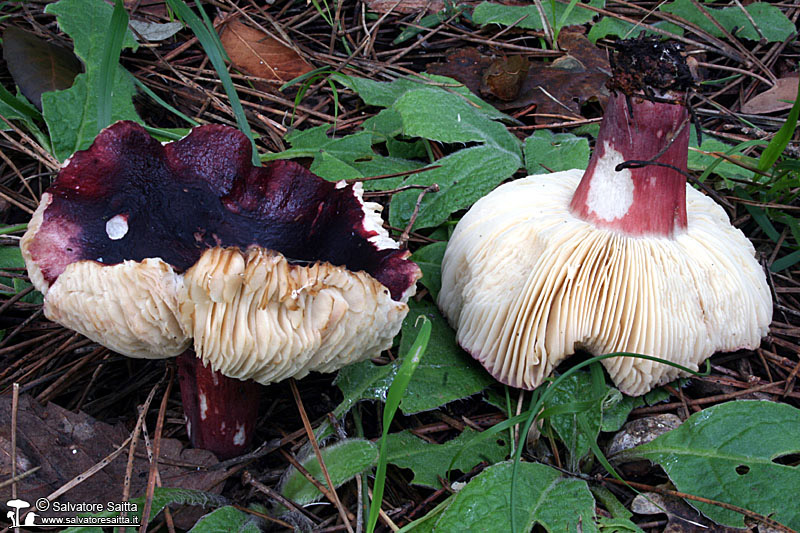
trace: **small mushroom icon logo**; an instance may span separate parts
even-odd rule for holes
[[[30,507],[30,503],[24,500],[18,499],[14,499],[7,501],[6,506],[14,510],[12,511],[8,511],[7,516],[11,522],[11,527],[15,528],[20,526],[19,516],[20,512],[20,509]]]

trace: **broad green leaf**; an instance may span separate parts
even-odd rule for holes
[[[349,439],[321,449],[321,454],[334,487],[338,487],[353,477],[374,465],[378,457],[378,449],[376,445],[366,440],[358,439]],[[322,497],[322,493],[297,470],[291,466],[282,484],[281,494],[287,498],[301,505],[316,501]],[[326,486],[328,486],[315,453],[311,453],[301,464],[312,476]]]
[[[444,223],[453,212],[469,207],[515,173],[521,164],[521,160],[516,154],[500,149],[493,145],[471,147],[457,151],[435,162],[439,168],[409,176],[402,184],[430,185],[434,183],[439,184],[439,192],[426,194],[414,225],[415,229],[434,227]],[[395,227],[404,228],[409,222],[419,195],[419,189],[399,192],[392,197],[390,213],[390,223]]]
[[[459,95],[472,103],[474,108],[479,110],[491,119],[511,119],[509,117],[482,100],[472,93],[461,83],[454,79],[443,76],[424,73],[413,77],[400,78],[391,82],[379,82],[364,78],[350,77],[339,74],[334,76],[337,81],[357,92],[359,96],[367,105],[389,108],[407,92],[425,88],[439,90],[443,94]]]
[[[217,494],[191,489],[155,487],[151,507],[150,520],[154,520],[165,507],[170,504],[203,506],[205,507],[226,505],[228,500]],[[132,498],[130,502],[136,505],[136,511],[128,511],[128,517],[136,517],[141,520],[144,503],[144,497]],[[97,533],[97,527],[73,527],[63,530],[63,533]],[[112,517],[119,516],[120,512],[106,511],[106,512],[90,515],[86,514],[80,516],[93,516]]]
[[[526,5],[518,6],[498,4],[489,2],[483,2],[475,8],[472,16],[473,22],[480,25],[484,25],[493,23],[508,26],[515,24],[515,27],[538,30],[543,29],[542,19],[535,5]],[[560,26],[581,25],[591,21],[596,13],[580,6],[587,4],[599,8],[605,7],[605,0],[590,0],[586,2],[578,2]],[[561,22],[569,2],[542,2],[546,16],[553,28],[557,28],[557,23]]]
[[[529,463],[520,463],[517,470],[517,488],[515,506],[515,522],[521,531],[530,531],[536,523],[547,531],[556,533],[581,531],[585,533],[593,533],[597,531],[595,523],[595,502],[585,481],[563,478],[559,472],[545,465]],[[457,493],[449,498],[449,504],[429,530],[433,532],[476,531],[487,533],[509,533],[511,521],[510,488],[512,480],[512,462],[505,462],[488,467]]]
[[[353,162],[352,166],[360,175],[356,177],[371,177],[408,172],[419,168],[423,165],[418,162],[396,157],[386,157],[376,155],[373,159],[369,160]],[[399,186],[407,178],[403,175],[374,180],[368,180],[362,182],[364,190],[369,191],[377,191],[390,190]]]
[[[567,133],[561,133],[555,134],[548,130],[539,130],[525,140],[524,145],[525,165],[528,172],[533,175],[572,169],[585,169],[588,164],[590,152],[588,139]]]
[[[434,409],[449,402],[467,397],[483,390],[496,381],[477,364],[456,343],[455,334],[434,304],[423,300],[419,302],[409,301],[410,311],[403,324],[399,353],[406,354],[417,335],[415,325],[418,316],[424,315],[432,322],[432,332],[424,358],[417,368],[413,379],[407,388],[400,407],[406,415]]]
[[[406,91],[391,107],[401,115],[403,126],[403,133],[408,136],[425,138],[446,143],[459,143],[478,142],[496,145],[500,149],[504,150],[519,157],[520,153],[518,140],[508,130],[505,126],[489,117],[461,95],[445,91],[438,87],[425,87]]]
[[[431,444],[406,431],[389,435],[388,448],[388,462],[403,468],[410,468],[415,473],[411,483],[437,489],[442,488],[438,476],[447,479],[447,469],[451,459],[460,448],[478,432],[467,428],[460,436],[442,444]],[[480,441],[477,445],[469,447],[464,453],[460,454],[453,468],[466,473],[482,461],[493,464],[505,459],[510,454],[510,446],[507,437]]]
[[[72,87],[66,90],[44,93],[42,97],[43,116],[48,126],[55,157],[62,161],[78,150],[87,148],[99,131],[97,119],[100,85],[100,66],[104,58],[106,32],[111,20],[113,8],[101,0],[62,0],[46,7],[44,12],[56,15],[59,26],[73,38],[76,54],[85,64],[85,72],[76,77]],[[131,100],[134,94],[134,87],[131,75],[119,66],[114,76],[111,121],[122,120],[133,120],[141,122]],[[137,45],[129,29],[123,40],[123,47],[135,49]]]
[[[424,301],[415,303],[412,299],[409,303],[410,311],[404,322],[402,330],[403,334],[399,352],[405,355],[416,337],[415,323],[418,316],[423,313],[432,322],[432,332],[426,352],[405,392],[400,408],[406,415],[433,409],[454,400],[461,399],[481,391],[495,381],[485,371],[457,346],[454,333],[434,304]],[[347,366],[339,371],[335,383],[343,393],[344,399],[334,411],[334,416],[341,417],[359,400],[376,400],[385,401],[389,387],[404,358],[400,357],[391,364],[379,366],[367,361]]]
[[[764,2],[756,2],[745,6],[746,14],[737,6],[721,8],[715,8],[704,6],[706,11],[723,27],[729,32],[733,32],[737,38],[759,41],[762,35],[770,42],[783,41],[797,31],[795,26],[778,7],[770,5]],[[680,17],[698,26],[715,37],[723,37],[723,34],[712,21],[707,18],[690,0],[678,0],[663,5],[658,9]],[[757,32],[750,20],[752,18],[761,33]]]
[[[597,40],[605,37],[612,36],[626,39],[638,36],[644,28],[614,17],[604,17],[592,25],[587,37],[591,42],[596,43]],[[680,26],[664,21],[658,21],[649,25],[677,35],[683,35],[683,30]],[[661,37],[663,35],[649,30],[645,30],[646,35],[653,35]]]
[[[430,292],[434,301],[438,298],[438,294],[441,288],[441,264],[447,244],[446,242],[438,242],[427,245],[416,250],[412,255],[411,260],[415,262],[421,269],[423,276],[420,281]]]
[[[769,517],[795,530],[800,529],[800,507],[795,503],[800,485],[800,467],[781,464],[775,460],[788,455],[800,453],[800,410],[789,405],[775,402],[741,400],[717,405],[694,414],[679,427],[626,453],[633,457],[648,459],[662,466],[679,491],[735,505]],[[745,526],[742,515],[721,507],[689,501],[705,515],[720,524],[741,528]]]
[[[190,529],[190,533],[260,533],[261,529],[258,525],[259,521],[256,517],[239,510],[231,506],[225,506],[217,509],[199,519],[194,526]]]

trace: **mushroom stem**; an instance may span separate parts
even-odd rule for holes
[[[252,380],[244,381],[227,377],[205,365],[190,348],[177,357],[178,371],[183,407],[189,436],[193,447],[209,450],[216,454],[219,459],[225,459],[237,456],[247,451],[252,441],[258,413],[259,401],[263,386]]]
[[[615,230],[628,235],[657,235],[669,237],[687,228],[687,222],[684,175],[687,171],[689,132],[688,111],[683,105],[651,101],[637,96],[628,97],[621,93],[616,93],[608,100],[595,149],[585,173],[571,201],[570,207],[574,215],[599,227]],[[635,161],[643,163],[639,168],[616,168],[625,161]]]

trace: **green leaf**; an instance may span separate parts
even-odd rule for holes
[[[800,410],[786,404],[766,401],[732,401],[709,408],[694,414],[679,427],[655,439],[628,452],[631,456],[648,459],[662,466],[679,491],[735,505],[769,517],[795,530],[800,529],[800,508],[796,504],[797,491],[800,486],[800,467],[781,464],[775,461],[785,455],[800,453]],[[721,507],[689,501],[706,516],[720,524],[741,528],[745,526],[742,515]]]
[[[757,2],[745,6],[746,14],[737,6],[721,8],[715,8],[704,6],[706,11],[723,27],[738,38],[759,41],[762,35],[770,42],[783,41],[797,31],[795,26],[778,7],[762,2]],[[724,37],[723,33],[689,0],[678,0],[662,5],[659,9],[677,16],[700,27],[707,32],[717,37]],[[757,32],[750,20],[751,17],[760,31],[761,35]]]
[[[515,154],[498,148],[493,144],[462,149],[435,162],[440,168],[412,175],[403,181],[402,185],[414,184],[427,186],[435,183],[439,185],[439,192],[426,194],[414,225],[415,229],[434,227],[444,223],[453,212],[469,207],[515,173],[521,164],[521,159]],[[420,190],[410,190],[395,194],[392,198],[390,212],[390,225],[402,228],[409,224]]]
[[[434,301],[438,298],[438,294],[441,288],[441,264],[447,244],[446,242],[438,242],[427,245],[416,250],[412,255],[411,260],[415,262],[421,269],[423,276],[420,281],[430,292]]]
[[[460,94],[446,91],[439,87],[424,87],[405,91],[394,103],[392,107],[401,115],[403,126],[403,133],[408,136],[414,136],[447,143],[457,143],[478,142],[492,144],[520,158],[519,141],[509,132],[505,126],[486,114],[481,108],[475,107],[474,102],[465,98]]]
[[[196,505],[208,507],[226,505],[228,500],[217,494],[191,489],[156,487],[153,494],[150,517],[151,522],[168,505],[172,504],[183,505]],[[136,517],[141,520],[144,503],[144,497],[132,498],[130,502],[136,505],[136,511],[128,511],[128,517]],[[63,530],[63,533],[97,533],[97,527],[72,527]],[[80,516],[93,516],[112,517],[119,516],[120,512],[106,511],[106,512],[90,515],[86,514]]]
[[[42,97],[42,113],[50,134],[54,156],[62,161],[78,150],[87,148],[102,127],[97,123],[101,88],[100,80],[101,66],[105,53],[107,30],[111,22],[113,8],[101,0],[62,0],[46,7],[44,12],[56,15],[59,26],[73,38],[76,55],[82,59],[86,70],[76,77],[72,87],[66,90],[44,93]],[[121,67],[117,66],[113,78],[111,121],[122,120],[133,120],[141,122],[132,103],[134,88],[131,75]],[[125,30],[122,47],[135,49],[137,45],[130,31]]]
[[[415,321],[422,313],[431,321],[432,331],[425,357],[416,369],[414,377],[407,388],[400,406],[405,415],[433,409],[454,400],[461,399],[481,391],[493,383],[493,379],[456,344],[455,335],[434,304],[424,301],[415,303],[412,299],[409,303],[410,311],[403,324],[402,339],[399,352],[405,355],[416,337]],[[343,393],[344,399],[334,411],[335,417],[341,417],[359,400],[376,400],[385,401],[389,387],[404,358],[400,357],[391,364],[379,366],[367,361],[347,366],[339,371],[335,383]]]
[[[522,463],[518,466],[516,514],[515,523],[523,526],[519,531],[530,531],[536,523],[547,531],[555,533],[581,531],[585,533],[597,532],[595,521],[595,503],[585,481],[564,478],[555,470],[542,464]],[[512,462],[506,462],[489,467],[474,478],[456,494],[450,497],[449,505],[436,520],[430,532],[479,531],[486,533],[509,533],[511,521],[510,492],[512,472]]]
[[[262,529],[258,526],[259,520],[254,516],[241,511],[231,506],[224,506],[213,511],[201,517],[189,531],[193,533],[260,533]]]
[[[379,82],[364,78],[352,77],[338,74],[333,77],[340,83],[356,92],[367,105],[389,108],[407,92],[422,89],[436,89],[442,94],[458,95],[472,103],[475,109],[479,110],[489,118],[510,120],[510,117],[499,111],[470,92],[468,88],[458,81],[448,77],[424,73],[413,77],[399,78],[391,82]]]
[[[690,149],[688,155],[688,169],[703,172],[713,165],[713,173],[725,178],[748,179],[752,173],[733,163],[723,160],[711,155],[707,155]],[[690,148],[698,148],[705,152],[717,152],[736,157],[742,154],[745,146],[736,147],[725,143],[709,135],[703,135],[702,141],[702,145],[698,147],[696,131],[692,126],[690,133]]]
[[[411,483],[437,489],[442,488],[438,476],[447,479],[449,461],[461,447],[478,432],[468,428],[464,432],[454,439],[441,444],[429,443],[406,431],[389,435],[388,448],[388,462],[403,468],[410,468],[415,473]],[[460,454],[453,467],[465,473],[483,461],[493,464],[503,460],[510,454],[510,444],[507,438],[497,438],[484,440]]]
[[[614,17],[604,17],[592,25],[587,37],[593,43],[602,38],[610,36],[622,38],[630,38],[638,36],[643,29],[646,35],[653,35],[661,37],[663,35],[640,26],[624,21]],[[681,27],[666,21],[659,21],[648,25],[671,33],[677,35],[683,35],[684,31]]]
[[[542,20],[538,10],[534,5],[515,6],[483,2],[475,8],[472,16],[473,22],[479,25],[484,25],[492,23],[508,26],[516,23],[515,27],[520,28],[539,30],[543,29]],[[555,2],[543,2],[545,14],[552,28],[572,25],[581,25],[591,21],[596,13],[581,6],[586,4],[599,8],[605,7],[605,0],[590,0],[586,2],[578,2],[565,19],[562,19],[569,3]]]
[[[416,370],[414,377],[406,391],[400,406],[405,415],[433,409],[450,402],[478,393],[496,381],[487,373],[456,344],[454,332],[443,318],[434,304],[423,300],[419,302],[409,301],[410,312],[404,321],[399,353],[407,353],[416,336],[414,325],[418,316],[423,315],[431,321],[432,332],[425,357]]]
[[[321,449],[321,454],[334,487],[338,487],[353,477],[374,465],[378,456],[378,450],[376,445],[366,440],[360,439],[349,439],[334,444]],[[281,488],[281,494],[287,498],[301,505],[316,501],[323,497],[322,493],[297,470],[292,466],[288,471]],[[322,473],[316,454],[313,453],[300,463],[312,476],[327,487],[327,483]]]
[[[567,133],[561,133],[555,134],[548,130],[539,130],[525,140],[523,150],[525,157],[526,170],[533,175],[572,169],[585,169],[588,164],[590,152],[588,139]]]

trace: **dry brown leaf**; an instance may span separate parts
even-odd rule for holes
[[[367,0],[366,3],[370,10],[380,13],[385,13],[390,11],[395,14],[414,14],[422,12],[431,13],[435,13],[444,9],[444,0],[402,0],[398,2],[398,0]]]
[[[274,80],[284,83],[310,71],[314,68],[291,48],[287,46],[258,29],[252,28],[239,21],[235,20],[226,24],[220,36],[223,45],[234,66],[250,75],[269,80]]]
[[[44,407],[31,397],[25,395],[20,397],[17,415],[17,430],[16,471],[18,475],[38,466],[40,469],[18,483],[18,496],[30,502],[48,495],[99,462],[120,446],[131,434],[122,424],[113,426],[99,421],[84,413],[74,413],[51,403]],[[164,486],[195,489],[209,491],[225,474],[224,470],[209,471],[205,469],[218,463],[213,454],[205,450],[187,449],[176,439],[162,439],[159,471]],[[128,453],[126,450],[105,467],[58,498],[59,502],[84,502],[101,503],[121,500]],[[11,396],[0,397],[0,477],[7,479],[11,473]],[[131,497],[141,496],[146,486],[149,468],[144,443],[140,440],[137,446],[131,482]],[[0,500],[5,501],[11,497],[10,485],[0,489]],[[48,512],[48,516],[59,514]]]
[[[798,84],[800,80],[799,76],[791,76],[778,79],[776,85],[769,89],[755,96],[743,104],[741,111],[748,114],[759,114],[776,112],[790,109],[792,106],[792,102],[796,99],[798,91]]]
[[[464,84],[474,93],[497,98],[496,107],[504,110],[521,108],[536,104],[536,113],[561,115],[570,114],[579,116],[581,106],[588,101],[597,100],[603,105],[609,95],[605,84],[610,75],[610,66],[605,52],[594,45],[582,34],[563,31],[559,36],[559,46],[568,53],[552,63],[530,64],[526,76],[503,76],[501,85],[489,83],[495,70],[521,72],[528,66],[515,61],[513,68],[504,68],[504,64],[510,64],[510,58],[495,59],[482,55],[474,48],[463,48],[446,52],[446,62],[430,65],[427,72],[454,78]]]

